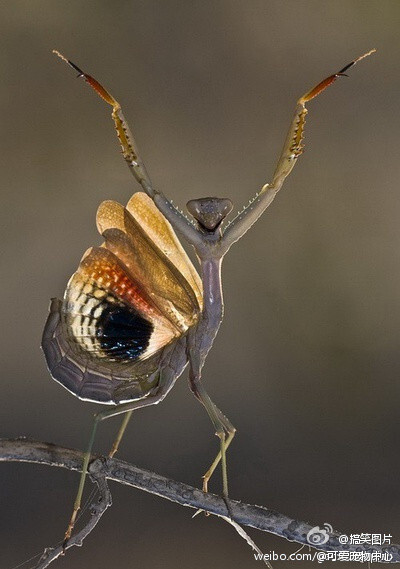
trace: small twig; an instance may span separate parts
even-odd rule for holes
[[[74,545],[80,545],[82,541],[92,530],[105,510],[110,504],[110,495],[105,483],[106,479],[137,488],[195,509],[200,509],[223,518],[226,517],[226,506],[223,498],[210,493],[204,493],[198,489],[139,468],[119,460],[101,458],[91,463],[91,475],[95,474],[102,498],[100,504],[88,524],[68,543],[68,547]],[[400,545],[393,544],[385,546],[365,544],[354,545],[347,543],[342,545],[338,539],[342,532],[335,531],[330,534],[327,543],[313,545],[307,542],[307,534],[314,526],[306,522],[297,521],[277,512],[263,507],[229,500],[235,523],[251,527],[277,535],[291,541],[309,546],[321,551],[389,554],[391,563],[400,563]],[[26,462],[42,464],[80,471],[83,459],[83,452],[56,446],[52,444],[24,439],[0,439],[0,462]],[[44,569],[50,562],[49,555],[46,559],[47,565],[39,565],[40,569]],[[50,555],[55,555],[56,550],[51,550]],[[42,556],[41,563],[45,560]]]
[[[261,559],[263,555],[261,551],[255,543],[239,524],[229,517],[225,516],[221,516],[227,523],[231,525],[242,539],[250,546],[252,550],[261,555]],[[264,563],[266,564],[269,569],[274,569],[270,563],[267,559],[264,559]]]
[[[95,497],[89,508],[91,517],[85,526],[77,533],[69,539],[65,546],[61,544],[53,548],[46,548],[35,569],[44,569],[50,565],[54,560],[63,555],[65,550],[75,546],[82,546],[83,541],[93,530],[106,510],[112,503],[111,494],[108,487],[105,472],[104,463],[106,459],[99,458],[90,463],[89,472],[91,479],[95,482],[100,493],[99,499]]]

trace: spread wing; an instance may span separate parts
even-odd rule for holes
[[[136,192],[130,199],[126,207],[127,211],[140,223],[143,229],[152,242],[157,244],[166,257],[167,256],[180,272],[189,284],[195,294],[200,310],[203,305],[203,297],[201,280],[195,268],[191,262],[176,235],[171,225],[157,208],[152,200],[143,192]]]
[[[109,201],[101,203],[97,216],[98,227],[105,240],[102,246],[90,249],[85,254],[77,270],[69,280],[62,303],[53,304],[53,316],[48,319],[43,338],[43,347],[52,376],[75,394],[85,399],[100,400],[99,389],[85,387],[85,398],[81,392],[90,377],[90,385],[100,381],[103,401],[108,397],[111,403],[116,386],[128,381],[131,385],[129,398],[133,399],[145,396],[154,385],[156,375],[163,365],[163,354],[170,353],[175,343],[179,344],[189,327],[197,323],[202,306],[202,292],[200,278],[180,244],[170,225],[145,194],[140,193],[133,197],[126,208],[115,202]]]
[[[141,284],[142,288],[147,291],[162,313],[179,329],[184,331],[196,321],[202,304],[201,283],[196,271],[177,239],[170,224],[156,208],[150,206],[151,199],[139,192],[139,198],[133,197],[126,208],[113,201],[105,201],[100,205],[97,215],[97,225],[105,240],[104,246],[122,260],[127,268]]]

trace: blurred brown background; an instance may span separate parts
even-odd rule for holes
[[[400,542],[399,367],[400,192],[399,187],[400,4],[396,1],[172,1],[20,1],[0,5],[1,133],[2,326],[1,437],[21,435],[83,449],[87,443],[92,414],[100,407],[78,401],[49,378],[39,346],[50,297],[61,295],[85,248],[101,241],[95,230],[95,212],[100,201],[109,197],[124,203],[137,188],[119,153],[108,109],[50,53],[55,47],[103,82],[122,101],[154,183],[183,208],[187,200],[211,194],[231,197],[239,209],[272,174],[297,98],[315,83],[374,46],[379,52],[350,71],[351,78],[342,80],[309,106],[305,152],[274,204],[252,230],[231,251],[223,266],[226,317],[203,374],[209,392],[239,430],[228,456],[231,497],[264,505],[318,525],[327,522],[347,533],[385,532]],[[114,504],[82,548],[71,551],[56,565],[61,568],[152,567],[256,567],[252,553],[228,525],[216,519],[199,516],[192,521],[191,511],[143,493],[112,485]],[[120,453],[122,459],[196,486],[217,450],[217,441],[205,412],[190,394],[183,376],[161,406],[139,411],[131,423]],[[76,474],[29,465],[2,465],[1,470],[0,568],[7,569],[62,538],[79,479]],[[263,552],[292,553],[297,547],[268,535],[251,532]],[[106,451],[120,421],[111,420],[101,426],[96,451]],[[211,489],[220,491],[218,476]]]

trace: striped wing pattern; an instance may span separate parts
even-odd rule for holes
[[[102,202],[97,213],[97,225],[105,240],[102,246],[89,249],[84,255],[78,268],[69,281],[62,301],[54,302],[44,333],[42,345],[52,377],[83,399],[112,403],[116,401],[115,392],[122,389],[128,400],[144,397],[156,385],[166,357],[170,366],[172,354],[180,346],[181,356],[174,355],[177,365],[173,373],[180,374],[186,362],[183,339],[188,328],[196,324],[202,308],[202,291],[200,277],[179,242],[171,226],[146,194],[139,192],[132,197],[126,208],[113,201]]]

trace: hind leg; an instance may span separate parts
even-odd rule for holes
[[[87,474],[88,466],[90,461],[92,448],[94,442],[98,424],[104,420],[120,414],[126,414],[110,453],[110,457],[116,452],[132,413],[135,410],[144,407],[159,403],[165,396],[166,392],[162,389],[153,395],[149,395],[143,400],[135,401],[118,405],[114,408],[103,411],[95,415],[89,442],[84,458],[78,490],[75,500],[72,515],[65,534],[63,544],[64,548],[71,536],[81,504],[83,492]]]
[[[236,430],[230,422],[212,401],[201,382],[201,377],[200,373],[191,368],[189,375],[189,381],[190,387],[195,396],[204,406],[215,428],[215,432],[220,440],[220,450],[207,472],[203,477],[203,491],[208,492],[208,483],[219,462],[221,462],[222,470],[223,494],[224,498],[228,498],[228,482],[227,473],[226,452],[234,436]]]

